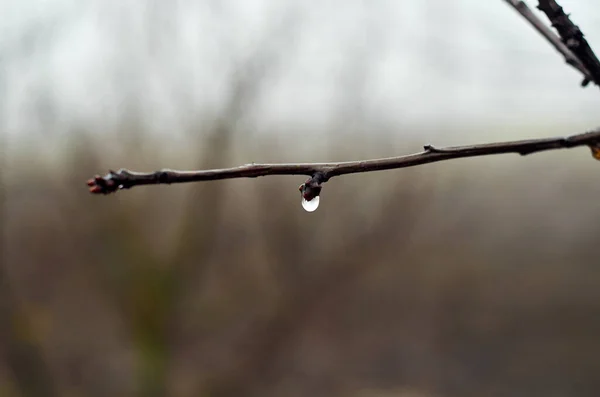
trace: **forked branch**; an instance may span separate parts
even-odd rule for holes
[[[348,174],[404,168],[453,159],[509,153],[516,153],[522,155],[551,150],[587,146],[591,149],[593,157],[600,160],[600,127],[593,131],[566,137],[535,139],[455,147],[439,148],[429,145],[425,146],[423,152],[397,157],[333,163],[249,164],[233,168],[193,171],[179,171],[167,169],[149,173],[137,172],[122,169],[116,172],[111,171],[105,176],[97,175],[88,181],[91,193],[106,194],[141,185],[168,184],[240,178],[251,178],[269,175],[309,175],[308,180],[300,186],[301,195],[307,202],[318,196],[324,183],[333,177]],[[522,0],[503,0],[517,11],[562,54],[566,62],[581,72],[584,76],[583,87],[592,81],[600,87],[600,63],[579,29],[569,18],[555,0],[540,0],[538,7],[547,15],[558,34],[545,25]]]

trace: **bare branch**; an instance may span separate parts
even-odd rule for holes
[[[567,14],[565,14],[561,6],[555,0],[539,0],[538,9],[545,13],[551,22],[553,27],[557,30],[563,42],[579,59],[591,74],[591,80],[600,86],[600,62],[591,48],[588,43],[579,27],[572,22]]]
[[[191,171],[180,171],[167,169],[146,173],[121,169],[117,172],[111,171],[105,176],[97,175],[87,182],[91,193],[100,194],[107,194],[140,185],[181,183],[240,178],[252,178],[269,175],[306,175],[310,177],[299,188],[303,198],[308,201],[319,196],[323,184],[332,177],[348,174],[404,168],[453,159],[508,153],[514,153],[525,155],[542,151],[587,146],[592,150],[592,156],[600,161],[600,127],[594,131],[565,137],[524,140],[442,148],[426,145],[424,152],[404,156],[358,161],[330,163],[249,164],[233,168]],[[584,75],[583,87],[592,81],[600,86],[600,63],[587,43],[578,27],[572,23],[559,5],[553,0],[540,0],[538,8],[546,13],[561,36],[556,34],[541,21],[522,0],[503,0],[517,11],[564,56],[565,61]]]
[[[270,175],[306,175],[310,177],[300,190],[305,194],[307,186],[309,191],[319,189],[313,197],[320,191],[320,185],[333,177],[348,174],[387,170],[411,167],[429,163],[461,158],[510,153],[525,155],[537,152],[581,146],[588,146],[595,150],[600,144],[600,128],[590,132],[564,137],[524,140],[455,147],[439,148],[429,145],[424,147],[425,151],[403,156],[368,160],[331,163],[249,164],[233,168],[193,171],[180,171],[167,169],[146,173],[122,169],[116,172],[111,171],[105,176],[97,175],[88,181],[91,193],[106,194],[140,185],[181,183],[241,178],[251,178]]]
[[[517,11],[543,36],[553,45],[556,50],[562,54],[567,63],[582,73],[584,77],[582,84],[582,86],[586,86],[590,81],[594,81],[598,85],[600,85],[600,80],[595,78],[582,61],[561,39],[558,35],[542,22],[540,18],[530,9],[524,1],[516,0],[503,0]],[[543,2],[544,1],[540,1],[540,8]]]

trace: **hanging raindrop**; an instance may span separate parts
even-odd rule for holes
[[[299,190],[301,194],[301,203],[303,208],[308,212],[314,212],[318,208],[320,200],[319,196],[321,192],[322,188],[321,184],[325,181],[324,176],[320,173],[316,173],[315,175],[307,179],[305,183],[304,183],[299,186]]]
[[[308,201],[303,196],[302,201],[302,207],[308,212],[313,212],[317,209],[319,205],[319,201],[320,197],[318,196],[317,196],[312,199],[313,200]]]

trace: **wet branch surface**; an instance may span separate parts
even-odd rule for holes
[[[141,185],[169,184],[219,180],[237,178],[251,178],[270,175],[308,175],[306,182],[300,186],[300,192],[307,201],[319,195],[323,184],[333,177],[348,174],[387,170],[403,168],[453,159],[511,153],[525,155],[537,152],[583,146],[589,146],[595,159],[600,159],[600,127],[593,131],[566,137],[535,139],[442,148],[426,145],[423,152],[398,157],[331,163],[249,164],[231,168],[193,171],[182,171],[167,169],[151,172],[137,172],[124,169],[117,171],[109,171],[105,176],[97,175],[87,181],[91,194],[107,194]],[[537,8],[543,12],[551,22],[557,33],[543,23],[541,19],[522,1],[514,0],[503,0],[522,15],[555,49],[562,54],[566,62],[584,75],[583,86],[593,82],[600,87],[600,62],[587,42],[578,26],[574,24],[555,0],[539,0]]]
[[[473,145],[438,148],[431,145],[426,145],[423,152],[403,156],[368,160],[331,163],[250,164],[232,168],[192,171],[181,171],[166,169],[148,173],[131,171],[124,169],[109,172],[106,176],[97,175],[88,181],[91,193],[106,194],[140,185],[169,184],[218,180],[238,178],[251,178],[270,175],[306,175],[310,176],[305,185],[316,188],[333,177],[348,174],[397,169],[454,159],[512,153],[526,155],[538,152],[584,146],[592,147],[592,153],[596,153],[600,144],[600,128],[593,131],[566,137],[535,139]]]

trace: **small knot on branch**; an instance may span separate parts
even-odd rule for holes
[[[116,172],[111,170],[104,176],[96,175],[87,181],[87,185],[89,186],[89,191],[94,194],[109,194],[121,189],[128,188],[126,181],[130,174],[126,169],[121,169]]]
[[[424,145],[424,151],[430,153],[440,153],[441,151],[434,146],[430,144],[426,144],[428,145]]]
[[[322,190],[322,184],[326,182],[328,179],[322,172],[318,172],[306,180],[303,184],[299,186],[299,190],[302,196],[306,201],[310,201],[319,196]]]
[[[426,144],[428,145],[424,145],[424,151],[430,153],[448,153],[452,151],[451,149],[440,149],[430,144]]]
[[[171,183],[168,181],[170,180],[168,171],[164,170],[156,172],[158,184],[159,183],[163,184],[167,184]]]

